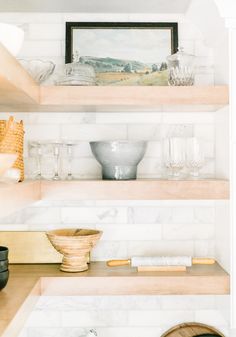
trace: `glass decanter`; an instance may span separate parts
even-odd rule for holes
[[[195,71],[195,61],[196,57],[193,55],[185,53],[183,48],[179,48],[178,52],[174,54],[167,57],[168,65],[168,84],[171,86],[190,86],[194,85]]]

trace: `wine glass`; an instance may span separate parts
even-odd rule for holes
[[[65,143],[67,150],[67,179],[69,180],[73,180],[74,178],[72,174],[72,168],[73,152],[73,147],[77,145],[77,143],[75,142],[69,141],[65,141]]]
[[[180,179],[180,173],[183,168],[184,168],[185,164],[185,143],[184,138],[180,137],[171,137],[164,140],[164,157],[165,165],[169,170],[170,168],[170,179],[176,180]]]
[[[203,167],[204,163],[204,155],[201,143],[196,137],[190,137],[192,138],[187,138],[186,143],[186,164],[187,166],[190,170],[190,176],[193,178],[199,178],[199,170]]]
[[[36,159],[37,171],[36,177],[35,175],[34,179],[39,180],[43,179],[42,178],[42,172],[41,168],[42,158],[42,144],[38,141],[33,141],[31,142],[30,143],[30,147],[36,150],[34,151],[33,149],[33,155]]]
[[[58,181],[56,180],[60,180],[59,171],[59,164],[60,154],[61,146],[64,145],[60,142],[56,142],[58,141],[52,143],[53,147],[53,151],[55,159],[55,164],[54,175],[52,179]]]

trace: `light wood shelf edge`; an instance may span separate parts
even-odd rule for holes
[[[9,215],[16,211],[17,211],[31,204],[40,200],[41,196],[41,186],[40,181],[25,181],[25,182],[14,184],[8,184],[0,183],[0,214],[2,218]]]
[[[32,78],[16,59],[16,58],[9,53],[6,48],[5,49],[1,43],[0,45],[0,62],[1,66],[0,73],[0,100],[1,104],[9,104],[10,106],[16,104],[38,104],[40,100],[39,95],[39,86]]]
[[[8,313],[3,315],[5,319],[0,319],[0,337],[15,337],[19,336],[21,329],[23,329],[26,322],[29,316],[33,310],[36,304],[40,297],[41,293],[41,283],[39,279],[33,279],[28,282],[26,281],[27,286],[22,289],[21,286],[21,291],[10,295],[13,295],[8,297],[8,299],[2,302],[5,302],[1,311]],[[19,289],[19,284],[20,280],[19,279],[12,282],[15,286],[16,289]],[[12,293],[15,291],[13,289]]]
[[[19,61],[7,51],[5,47],[0,44],[0,111],[56,111],[107,111],[123,111],[131,109],[131,111],[142,109],[142,111],[149,110],[154,111],[157,107],[163,110],[165,106],[200,106],[202,111],[203,107],[206,107],[206,111],[212,111],[229,104],[229,90],[226,85],[208,86],[182,86],[178,87],[166,86],[62,86],[39,86],[21,65]]]
[[[128,106],[144,106],[148,107],[152,106],[169,105],[221,105],[219,106],[227,105],[229,101],[229,94],[227,86],[190,86],[186,87],[160,86],[104,86],[40,86],[40,105],[52,106],[54,105],[61,106],[75,105],[90,106],[117,106],[121,105]]]
[[[0,184],[0,212],[2,218],[20,209],[40,200],[107,200],[216,200],[229,199],[229,181],[223,180],[176,181],[162,180],[150,179],[152,180],[116,181],[94,180],[66,181],[26,181],[22,183],[14,184]]]
[[[172,294],[185,295],[225,295],[230,293],[230,277],[218,264],[209,266],[200,267],[195,266],[186,272],[165,273],[161,272],[138,273],[131,269],[122,267],[115,271],[106,267],[104,262],[91,263],[89,271],[81,273],[67,273],[59,272],[59,264],[47,265],[10,265],[10,269],[11,277],[7,287],[0,294],[0,310],[2,313],[0,320],[0,331],[1,337],[17,337],[27,318],[30,314],[40,295],[51,296],[109,295],[168,295]],[[19,281],[21,285],[19,293]]]
[[[56,264],[48,265],[38,265],[37,272],[34,265],[27,265],[28,272],[40,274],[41,280],[41,294],[48,296],[62,295],[66,296],[81,295],[167,295],[174,294],[172,295],[208,294],[229,294],[229,275],[217,262],[213,265],[195,265],[183,272],[137,272],[135,268],[125,267],[121,267],[111,268],[106,266],[105,262],[91,262],[88,271],[80,273],[64,273],[59,270],[60,265]]]
[[[66,181],[53,182],[47,181],[42,181],[41,186],[41,195],[43,200],[62,200],[66,199],[75,200],[91,199],[110,200],[214,200],[229,199],[229,181],[223,180],[215,180],[175,181],[151,179],[149,180],[117,181],[95,180],[83,180],[70,182]]]

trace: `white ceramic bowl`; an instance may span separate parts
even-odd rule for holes
[[[17,154],[11,153],[0,153],[0,177],[3,176],[6,171],[11,168],[17,158]]]
[[[124,140],[122,141],[100,141],[90,142],[91,149],[94,156],[97,160],[102,166],[102,175],[103,179],[110,180],[129,180],[136,179],[137,171],[137,166],[144,156],[147,146],[147,142],[143,141],[132,141]]]

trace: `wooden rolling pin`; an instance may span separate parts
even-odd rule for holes
[[[176,266],[190,267],[194,264],[206,265],[210,265],[215,263],[215,260],[212,258],[193,258],[190,256],[162,256],[158,257],[134,257],[130,259],[122,260],[110,260],[106,262],[109,267],[122,266],[130,265],[132,267],[143,267],[154,266],[158,267],[167,266],[165,267],[173,266],[178,267]]]

